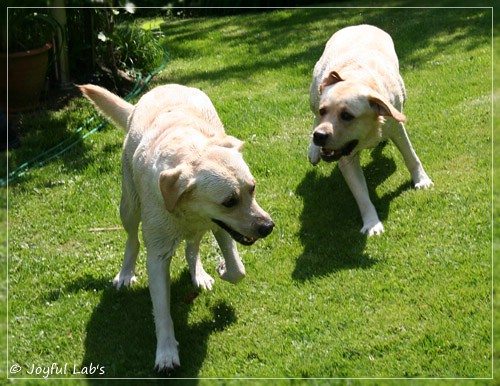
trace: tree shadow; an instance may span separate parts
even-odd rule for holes
[[[94,310],[86,326],[85,354],[80,367],[104,367],[104,374],[97,372],[87,375],[91,384],[94,380],[99,384],[103,383],[101,378],[166,378],[197,378],[207,352],[207,340],[212,333],[223,330],[237,320],[234,308],[222,300],[215,303],[211,308],[211,316],[195,323],[188,322],[188,317],[198,292],[192,285],[189,272],[185,270],[180,277],[171,283],[171,310],[176,336],[179,343],[179,351],[181,367],[169,375],[157,373],[154,369],[156,346],[155,328],[152,312],[152,306],[148,288],[127,288],[117,291],[107,279],[96,279],[87,275],[70,284],[64,291],[102,291],[100,303]],[[49,294],[49,300],[56,300],[60,295],[59,291]],[[197,384],[196,379],[186,384]]]
[[[463,46],[464,52],[474,49],[479,45],[491,42],[491,10],[483,9],[449,8],[445,9],[427,8],[361,8],[352,9],[340,8],[300,8],[291,13],[277,12],[272,16],[262,17],[261,13],[240,15],[241,20],[240,27],[225,30],[223,44],[227,46],[245,47],[249,50],[245,62],[231,63],[213,68],[204,68],[174,75],[175,81],[184,84],[194,84],[200,81],[211,81],[216,82],[239,79],[247,82],[259,72],[291,66],[304,68],[309,77],[315,63],[319,58],[327,41],[333,33],[342,28],[354,24],[373,24],[387,31],[393,38],[402,68],[410,70],[421,64],[427,63],[435,56],[444,52],[455,43],[463,41],[466,36],[468,44]],[[234,21],[224,18],[208,25],[201,23],[199,18],[191,18],[176,24],[163,23],[161,28],[170,38],[167,47],[173,58],[194,59],[204,54],[185,45],[186,40],[201,39],[208,34],[229,25]],[[311,39],[310,29],[324,34],[324,39]],[[404,7],[404,1],[396,1],[394,5]],[[214,45],[213,55],[217,55],[217,49]],[[422,20],[425,20],[426,28],[422,28]]]
[[[310,170],[295,191],[303,200],[303,210],[300,217],[301,227],[298,235],[304,248],[303,253],[298,257],[292,277],[296,280],[304,281],[316,276],[323,276],[343,269],[367,269],[377,263],[377,259],[371,257],[365,253],[366,240],[367,236],[360,233],[362,221],[357,205],[337,165],[335,165],[330,176],[320,176],[316,170]],[[381,197],[376,194],[376,187],[383,183],[396,169],[396,164],[393,159],[383,155],[384,142],[371,152],[372,159],[363,169],[372,201],[382,222],[387,218],[391,200],[412,186],[409,181],[401,185],[398,189]]]

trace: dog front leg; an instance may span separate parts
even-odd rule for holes
[[[201,260],[199,252],[199,248],[201,239],[204,234],[200,234],[195,237],[192,241],[187,241],[185,250],[186,258],[188,262],[193,283],[196,286],[206,290],[211,290],[214,280],[204,269]]]
[[[315,166],[316,165],[320,162],[321,158],[321,148],[317,146],[314,144],[312,138],[308,149],[308,158],[310,163]]]
[[[174,327],[170,312],[170,273],[169,269],[171,256],[162,256],[158,254],[148,252],[147,265],[150,292],[153,305],[153,311],[156,329],[157,345],[155,367],[158,371],[170,371],[180,366],[178,351],[178,343],[175,338]]]
[[[235,242],[227,232],[221,229],[213,232],[216,239],[221,249],[224,258],[224,262],[221,262],[217,269],[219,275],[222,279],[235,284],[242,280],[246,274],[244,266],[240,258]]]
[[[316,165],[320,162],[321,158],[321,149],[320,147],[315,145],[313,141],[313,138],[311,136],[310,146],[309,144],[308,153],[308,158],[310,163],[315,166]],[[315,116],[313,127],[313,131],[319,123],[319,119]]]
[[[340,169],[358,205],[363,222],[363,226],[361,232],[369,236],[382,233],[384,230],[383,226],[379,219],[375,208],[370,199],[364,175],[360,163],[359,154],[352,155],[354,156],[343,157],[338,161]]]
[[[397,129],[390,137],[397,147],[403,156],[406,165],[411,175],[414,185],[416,189],[426,189],[432,186],[433,183],[426,173],[417,155],[412,146],[404,126],[401,122]]]

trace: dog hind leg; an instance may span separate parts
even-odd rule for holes
[[[426,173],[417,155],[412,146],[404,126],[401,122],[398,128],[390,137],[403,156],[406,165],[411,175],[415,188],[420,189],[426,189],[432,186],[433,183]]]
[[[115,277],[113,281],[114,286],[119,289],[123,286],[130,286],[136,281],[135,270],[136,260],[139,252],[140,244],[138,236],[138,229],[141,215],[140,206],[137,199],[134,194],[133,187],[127,185],[124,178],[122,185],[122,193],[120,209],[120,214],[123,225],[127,233],[127,239],[123,262],[120,271]],[[126,173],[124,169],[124,177]]]

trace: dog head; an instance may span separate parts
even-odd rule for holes
[[[342,79],[337,72],[333,71],[323,81],[320,86],[320,98],[318,114],[320,118],[320,123],[315,129],[313,135],[313,141],[315,145],[321,147],[321,156],[323,160],[331,162],[358,150],[368,147],[379,142],[381,134],[381,128],[385,121],[385,117],[389,117],[399,122],[405,122],[405,116],[380,94],[366,85],[359,83]]]
[[[159,179],[159,186],[166,208],[170,212],[180,214],[187,218],[199,219],[208,223],[215,224],[229,233],[233,239],[244,245],[252,245],[257,239],[267,237],[274,229],[274,224],[269,214],[260,207],[255,199],[256,183],[247,165],[244,161],[241,152],[242,142],[232,137],[225,137],[215,145],[208,146],[195,163],[187,164],[183,163],[174,168],[161,172]]]

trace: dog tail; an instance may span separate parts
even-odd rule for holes
[[[126,131],[127,127],[128,119],[132,112],[134,106],[118,96],[103,88],[92,84],[85,85],[77,85],[85,97],[92,101],[95,106],[105,115]]]

